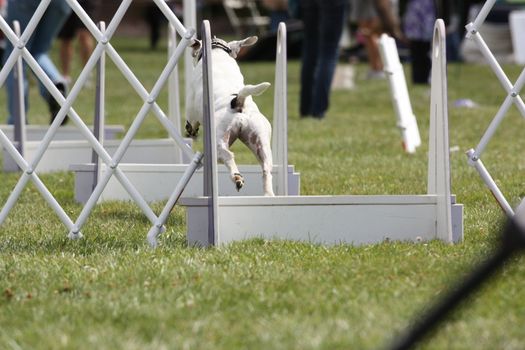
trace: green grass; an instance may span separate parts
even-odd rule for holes
[[[167,233],[160,238],[161,248],[151,251],[144,240],[150,224],[134,204],[112,202],[98,205],[83,229],[84,240],[69,241],[64,227],[31,184],[0,229],[0,349],[172,349],[368,349],[384,347],[418,313],[493,249],[504,216],[474,170],[467,165],[464,151],[475,146],[506,95],[487,66],[449,65],[449,101],[469,97],[480,104],[479,109],[449,109],[450,143],[461,151],[451,153],[453,191],[465,206],[465,242],[451,246],[438,241],[421,244],[391,243],[358,247],[343,245],[329,247],[292,242],[253,240],[213,249],[197,249],[186,246],[183,209],[176,207],[169,219]],[[365,81],[366,66],[358,65],[357,90],[332,92],[331,107],[325,121],[298,119],[299,62],[289,62],[289,160],[301,174],[301,194],[403,194],[424,193],[426,188],[429,88],[409,86],[423,141],[415,156],[403,154],[386,81]],[[515,258],[492,283],[474,296],[424,347],[430,349],[524,349],[525,345],[524,258]],[[513,106],[482,158],[513,206],[523,197],[524,140],[522,136],[523,122]],[[129,126],[142,104],[113,66],[109,63],[107,95],[107,122]],[[149,52],[145,41],[119,41],[115,45],[150,90],[166,59],[164,52]],[[82,208],[74,200],[72,175],[66,172],[40,176],[72,218],[77,218]],[[274,68],[272,63],[242,64],[246,82],[273,81]],[[48,123],[46,108],[32,87],[30,123]],[[88,123],[92,119],[93,88],[86,88],[75,107]],[[139,132],[139,137],[162,137],[167,134],[150,115]],[[20,175],[1,173],[0,202],[4,204]],[[256,99],[263,112],[271,118],[273,90]],[[253,163],[253,157],[241,144],[234,148],[239,163]],[[520,67],[506,66],[512,82],[518,77]],[[159,102],[165,109],[166,91]],[[154,207],[157,212],[163,207],[161,202]],[[6,105],[2,93],[0,103]]]

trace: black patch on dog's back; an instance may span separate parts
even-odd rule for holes
[[[242,112],[242,111],[244,104],[244,99],[240,99],[237,94],[232,95],[235,96],[231,101],[230,104],[231,109],[236,111],[237,112]]]

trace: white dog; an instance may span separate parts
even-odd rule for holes
[[[214,113],[216,122],[216,131],[217,153],[218,159],[224,163],[230,172],[230,176],[238,191],[244,186],[244,180],[238,169],[234,159],[234,155],[229,148],[238,138],[254,153],[262,168],[263,180],[263,191],[266,196],[273,196],[272,177],[271,172],[273,165],[271,147],[271,126],[269,122],[262,114],[253,100],[252,95],[260,95],[271,85],[267,81],[256,85],[245,85],[243,76],[235,59],[241,47],[253,45],[257,41],[257,37],[253,36],[243,40],[227,42],[217,38],[212,39],[212,68]],[[195,137],[202,122],[203,112],[202,47],[201,41],[195,39],[192,45],[194,61],[194,69],[186,101],[186,131],[189,136]]]

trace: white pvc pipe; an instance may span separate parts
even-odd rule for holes
[[[168,117],[176,128],[177,128],[178,134],[182,136],[182,133],[180,132],[181,122],[180,99],[179,77],[178,68],[178,64],[172,72],[169,79],[168,84]],[[177,45],[177,33],[174,27],[170,23],[168,26],[168,58],[174,54],[174,49]],[[179,162],[182,163],[183,157],[183,151],[179,146],[177,150]]]
[[[156,102],[149,100],[150,95],[131,70],[121,58],[113,47],[108,42],[108,54],[115,64],[138,94],[143,100],[152,102],[152,109],[159,120],[168,131],[170,135],[176,142],[188,158],[193,158],[194,153],[188,145],[184,141],[180,135],[177,128],[173,125],[162,111]],[[190,42],[190,39],[182,38],[176,51],[167,64],[174,66]],[[169,74],[169,69],[165,69],[163,73]]]
[[[468,28],[466,35],[467,40],[472,35],[478,32],[481,25],[485,22],[486,18],[496,2],[496,0],[487,0],[480,11],[470,29]]]
[[[33,33],[38,23],[45,12],[51,0],[42,0],[38,6],[24,31],[20,37],[12,30],[2,16],[0,16],[0,27],[6,38],[13,44],[13,50],[4,64],[4,66],[0,72],[0,85],[3,85],[9,73],[13,68],[16,63],[17,59],[21,53],[21,51]]]
[[[15,78],[16,98],[17,108],[16,106],[17,114],[15,117],[15,123],[14,138],[18,145],[18,150],[22,157],[23,157],[25,153],[26,131],[26,112],[25,107],[24,84],[24,78],[23,63],[22,56],[18,56],[15,72]],[[14,21],[13,25],[15,34],[20,37],[21,33],[20,23],[18,21]]]
[[[164,15],[168,20],[170,24],[174,26],[174,27],[181,37],[186,37],[193,34],[192,28],[188,28],[188,25],[184,26],[169,7],[164,0],[153,0]]]
[[[35,186],[39,191],[43,197],[50,206],[53,209],[60,219],[68,229],[71,229],[74,225],[72,221],[64,210],[40,179],[36,173],[32,173],[31,178]]]
[[[100,43],[106,44],[109,40],[114,34],[131,4],[132,0],[123,0],[117,9],[106,29],[105,34],[102,34],[93,21],[79,4],[76,0],[66,0],[72,9],[77,15],[96,40]]]
[[[29,175],[24,172],[12,191],[9,195],[8,198],[0,212],[0,223],[3,223],[12,208],[13,208],[29,179]]]
[[[189,42],[184,38],[179,47],[175,51],[159,78],[153,87],[150,94],[146,96],[145,101],[137,116],[131,125],[127,133],[124,137],[121,143],[115,152],[112,161],[118,163],[121,159],[137,132],[144,119],[159,95],[163,87],[168,79],[171,72],[175,67],[182,54],[185,47],[184,42]],[[110,50],[109,53],[112,58],[117,53]],[[129,80],[130,81],[134,81],[138,86],[143,88],[139,81]],[[177,135],[177,140],[180,140],[180,135]],[[117,67],[121,62],[120,60],[118,65],[116,60]],[[122,69],[126,67],[118,67]]]
[[[151,247],[157,247],[157,238],[159,234],[165,231],[164,226],[170,213],[197,169],[201,166],[201,162],[204,154],[197,152],[191,162],[178,182],[174,190],[170,196],[157,220],[148,232],[147,239]]]
[[[120,161],[147,114],[152,107],[158,112],[160,109],[155,101],[171,72],[175,67],[189,41],[188,37],[184,37],[179,47],[177,47],[153,88],[150,95],[111,45],[110,42],[106,44],[106,49],[108,54],[115,64],[134,88],[141,96],[145,102],[116,151],[111,160],[107,163],[109,167],[89,198],[77,221],[77,226],[81,227],[99,198],[114,172],[116,172],[117,177],[123,186],[152,223],[158,219],[143,198],[125,176],[118,167]],[[181,137],[174,131],[174,127],[168,123],[169,121],[163,113],[159,119],[162,123],[171,126],[170,133],[175,140],[183,144],[182,150],[189,154],[193,155],[192,151],[188,150],[188,146],[180,140]],[[188,30],[185,34],[193,36]]]
[[[93,135],[91,130],[87,127],[80,117],[72,107],[74,101],[82,89],[102,52],[103,48],[100,46],[97,47],[85,66],[67,98],[64,97],[38,64],[25,47],[23,53],[27,63],[50,93],[62,106],[47,132],[41,142],[39,148],[35,154],[31,163],[34,168],[41,159],[45,151],[49,145],[65,117],[68,113],[81,132],[88,140],[100,156],[107,160],[109,156],[98,142]]]
[[[101,180],[97,185],[82,211],[77,221],[77,226],[81,227],[99,198],[114,172],[117,171],[117,177],[123,186],[152,223],[156,222],[157,218],[140,194],[136,190],[123,173],[118,168],[118,164],[141,124],[149,111],[152,107],[157,112],[161,111],[155,101],[158,96],[170,73],[174,68],[180,58],[182,53],[189,43],[189,38],[183,37],[181,44],[177,48],[153,88],[150,95],[139,81],[110,43],[106,43],[106,47],[107,53],[128,81],[142,97],[145,102],[116,151],[111,160],[107,162],[108,168]],[[162,114],[159,119],[167,128],[171,135],[181,148],[187,154],[193,155],[193,153],[183,141],[173,126],[162,112]],[[188,30],[185,34],[193,36]]]
[[[520,75],[514,87],[505,73],[484,41],[479,32],[476,32],[473,36],[473,38],[478,45],[483,55],[487,61],[508,95],[477,146],[474,155],[479,158],[501,122],[513,101],[517,107],[525,118],[525,105],[518,93],[525,83],[525,69]]]
[[[24,172],[0,212],[0,225],[4,220],[31,178],[38,190],[70,231],[69,238],[81,237],[80,229],[100,196],[111,176],[115,174],[119,181],[153,224],[160,221],[143,198],[118,166],[125,149],[136,132],[139,125],[147,112],[152,109],[162,123],[187,155],[193,156],[191,149],[182,139],[155,101],[164,85],[194,36],[195,31],[185,29],[163,1],[153,0],[183,37],[180,45],[175,49],[161,75],[150,93],[146,91],[109,42],[130,5],[132,0],[123,0],[106,31],[98,29],[76,0],[67,0],[68,3],[97,40],[98,44],[71,90],[70,94],[65,98],[37,63],[24,45],[33,32],[51,0],[43,0],[20,37],[11,30],[3,18],[0,18],[0,28],[15,48],[0,73],[0,81],[4,82],[9,72],[22,57],[54,98],[61,104],[60,110],[41,142],[39,147],[30,164],[23,158],[4,133],[0,129],[0,142]],[[68,216],[34,171],[66,115],[68,114],[98,155],[108,165],[108,170],[96,187],[75,223]],[[145,102],[142,108],[127,134],[116,155],[112,159],[73,108],[73,103],[82,89],[98,61],[103,58],[104,52],[108,53]],[[103,109],[104,97],[102,92],[99,108]],[[176,187],[179,191],[183,183]],[[187,172],[194,172],[193,168]]]
[[[523,117],[525,117],[525,104],[523,100],[519,94],[525,84],[525,67],[521,72],[511,92],[510,93],[511,96],[514,97],[513,101]]]
[[[482,54],[485,58],[497,77],[500,82],[507,92],[510,93],[512,88],[512,84],[501,67],[496,59],[490,50],[482,37],[479,32],[476,32],[472,39],[477,43]],[[467,24],[467,30],[469,27]]]
[[[474,152],[475,150],[471,149],[466,153],[469,160],[469,164],[475,168],[478,172],[485,183],[504,212],[510,217],[514,216],[514,212],[509,204],[506,200],[502,193],[499,189],[495,182],[492,178],[482,162],[479,158],[473,158]]]
[[[196,30],[197,26],[197,21],[196,0],[183,0],[183,16],[185,23],[186,28]],[[193,58],[190,50],[186,50],[184,57],[184,66],[185,88],[185,94],[190,90],[190,85],[191,83],[190,78],[192,74],[193,70]]]
[[[104,143],[105,115],[105,55],[103,51],[97,65],[96,87],[95,108],[95,116],[93,130],[95,137],[102,146]],[[93,183],[92,188],[94,188],[101,175],[101,160],[97,153],[93,149],[92,156],[92,163],[94,163]],[[101,21],[99,24],[100,31],[104,34],[106,29],[105,22]]]
[[[33,70],[50,93],[63,106],[60,110],[43,139],[40,147],[37,151],[32,162],[33,169],[40,160],[65,116],[67,112],[73,121],[79,128],[84,137],[87,139],[95,150],[104,160],[108,166],[111,158],[95,138],[72,107],[72,103],[76,98],[89,77],[90,72],[94,69],[96,63],[101,56],[103,52],[104,47],[109,45],[108,41],[115,31],[125,14],[132,0],[126,0],[122,2],[114,16],[104,36],[102,34],[82,8],[76,1],[71,0],[67,0],[69,4],[92,33],[99,40],[98,44],[66,99],[62,95],[39,66],[26,48],[23,49],[23,54],[28,64]],[[23,36],[29,31],[25,29]],[[32,23],[35,17],[29,22]]]
[[[35,73],[43,82],[46,87],[52,86],[56,91],[50,91],[51,94],[55,93],[59,95],[63,98],[47,76],[38,65],[25,46],[26,41],[32,34],[35,28],[50,2],[49,0],[45,0],[40,3],[24,32],[20,38],[12,31],[3,19],[0,23],[7,38],[13,42],[14,49],[8,60],[9,65],[0,72],[1,79],[4,81],[9,71],[13,67],[21,53]],[[34,166],[30,166],[9,141],[2,132],[1,135],[1,140],[4,144],[5,148],[13,157],[21,169],[25,171],[12,192],[0,213],[0,222],[4,221],[7,215],[18,199],[29,178],[32,178],[37,188],[66,225],[70,225],[71,221],[59,205],[34,172]],[[46,135],[54,135],[49,130]]]
[[[174,67],[176,68],[171,72],[170,77],[168,83],[168,116],[175,126],[180,127],[181,123],[180,102],[179,78],[178,71],[178,67]],[[168,27],[168,58],[174,54],[174,49],[177,45],[177,35],[174,27],[170,24]]]
[[[499,126],[506,115],[506,114],[512,103],[512,96],[508,95],[501,106],[497,113],[491,122],[488,127],[477,146],[475,150],[474,157],[479,158],[483,152]]]

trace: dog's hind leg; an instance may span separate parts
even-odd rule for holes
[[[254,153],[262,169],[263,187],[264,196],[274,196],[272,176],[273,163],[271,147],[271,134],[263,135],[259,135],[255,132],[251,132],[245,137],[241,138],[241,141],[246,144],[249,149]]]
[[[228,169],[230,173],[230,178],[234,183],[237,190],[238,191],[243,187],[244,183],[244,178],[240,173],[234,159],[234,154],[229,149],[229,133],[226,133],[224,139],[217,139],[217,156],[219,160],[223,162]]]

